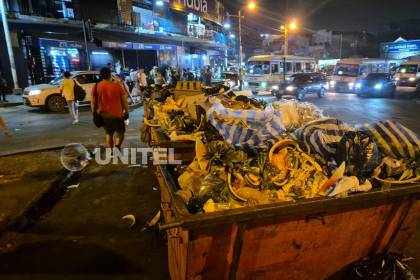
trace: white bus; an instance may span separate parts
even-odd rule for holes
[[[329,87],[331,91],[340,92],[354,92],[354,88],[357,80],[361,79],[365,77],[370,73],[389,73],[389,65],[393,63],[388,60],[381,59],[359,58],[348,58],[339,60],[334,69],[333,74],[330,79],[330,83]]]
[[[397,71],[394,77],[398,87],[401,89],[401,88],[405,88],[409,89],[416,90],[417,85],[419,85],[420,81],[420,61],[415,60],[417,61],[408,61],[401,64],[397,69]]]
[[[259,55],[249,58],[247,65],[247,70],[243,77],[243,90],[250,90],[255,95],[261,92],[272,92],[278,89],[280,83],[292,75],[296,73],[314,72],[316,69],[316,62],[313,58],[294,56],[290,55],[286,56],[282,55]]]

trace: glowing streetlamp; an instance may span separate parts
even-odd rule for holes
[[[288,55],[288,42],[289,32],[292,31],[296,30],[298,29],[298,25],[296,19],[292,19],[289,23],[286,24],[281,26],[281,30],[285,31],[284,32],[285,43],[284,48],[284,55]]]
[[[239,8],[238,15],[230,15],[230,17],[237,17],[238,19],[238,25],[239,49],[239,60],[240,58],[239,66],[239,70],[241,86],[242,89],[242,74],[243,54],[242,35],[242,18],[243,20],[242,10],[240,9]],[[250,1],[246,6],[247,9],[251,11],[254,11],[257,7],[257,6],[256,2],[252,1]]]

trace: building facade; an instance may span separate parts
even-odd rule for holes
[[[177,66],[181,68],[198,69],[206,65],[221,66],[226,63],[227,38],[223,31],[224,9],[220,2],[216,0],[164,0],[160,1],[140,0],[91,0],[87,1],[77,0],[7,0],[7,12],[20,87],[49,81],[60,75],[61,68],[68,71],[92,69],[96,70],[108,65],[119,65],[125,69],[144,68],[148,70],[154,66],[164,67],[169,66]],[[8,69],[10,69],[6,51],[2,49],[0,53],[0,66],[7,78],[11,79]],[[4,34],[0,34],[0,42],[4,43]]]

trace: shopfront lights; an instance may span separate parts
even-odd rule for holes
[[[33,90],[29,91],[29,96],[39,95],[41,92],[40,90]]]
[[[235,37],[235,34],[230,34],[229,38],[230,37],[232,39],[236,38]]]
[[[249,82],[245,81],[244,84],[245,87],[248,87],[249,86]]]
[[[106,52],[93,51],[92,54],[95,55],[110,55],[108,54],[110,53]]]
[[[161,7],[164,5],[164,2],[160,0],[159,0],[155,2],[155,5]]]
[[[262,82],[261,85],[262,88],[266,88],[267,87],[267,83],[266,82]]]
[[[352,89],[354,88],[355,84],[353,82],[349,82],[351,83],[348,83],[349,88]]]
[[[231,24],[229,23],[225,23],[224,26],[225,29],[230,29],[231,28]]]
[[[207,59],[207,56],[206,55],[202,55],[202,59],[205,60]]]
[[[361,87],[361,83],[359,82],[360,83],[356,83],[355,87],[356,89],[360,89]]]
[[[272,85],[272,90],[276,90],[275,91],[279,90],[279,86],[278,85],[274,85],[273,87]]]

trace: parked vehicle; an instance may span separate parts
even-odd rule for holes
[[[295,74],[290,77],[287,82],[280,84],[278,90],[275,90],[271,93],[279,99],[286,95],[290,95],[295,96],[299,100],[303,100],[306,94],[317,94],[319,98],[324,97],[328,87],[328,84],[325,78],[325,76],[319,73],[302,73],[300,74]]]
[[[66,105],[65,99],[61,96],[60,91],[60,86],[62,79],[64,78],[60,77],[53,80],[48,84],[41,84],[28,87],[24,89],[23,98],[24,104],[31,107],[37,107],[49,110],[55,112],[60,112],[64,110]],[[89,103],[91,99],[91,93],[93,88],[96,83],[100,81],[100,77],[99,72],[95,71],[74,71],[76,72],[71,72],[72,78],[78,81],[86,92],[86,98],[80,103]]]
[[[289,56],[279,55],[260,55],[249,58],[246,72],[243,78],[243,89],[252,91],[255,96],[261,92],[271,92],[279,89],[279,83],[285,80],[292,75],[298,73],[306,73],[315,71],[316,63],[313,58],[295,56],[287,55]]]
[[[389,73],[389,65],[393,62],[382,59],[354,58],[350,58],[346,59],[341,59],[336,65],[332,76],[331,77],[329,87],[331,91],[340,92],[345,92],[350,93],[354,92],[357,80],[365,78],[368,74],[373,73]]]
[[[381,73],[371,73],[364,78],[360,80],[356,83],[355,90],[358,96],[363,97],[385,97],[394,98],[396,91],[396,85],[391,76],[392,75]]]

